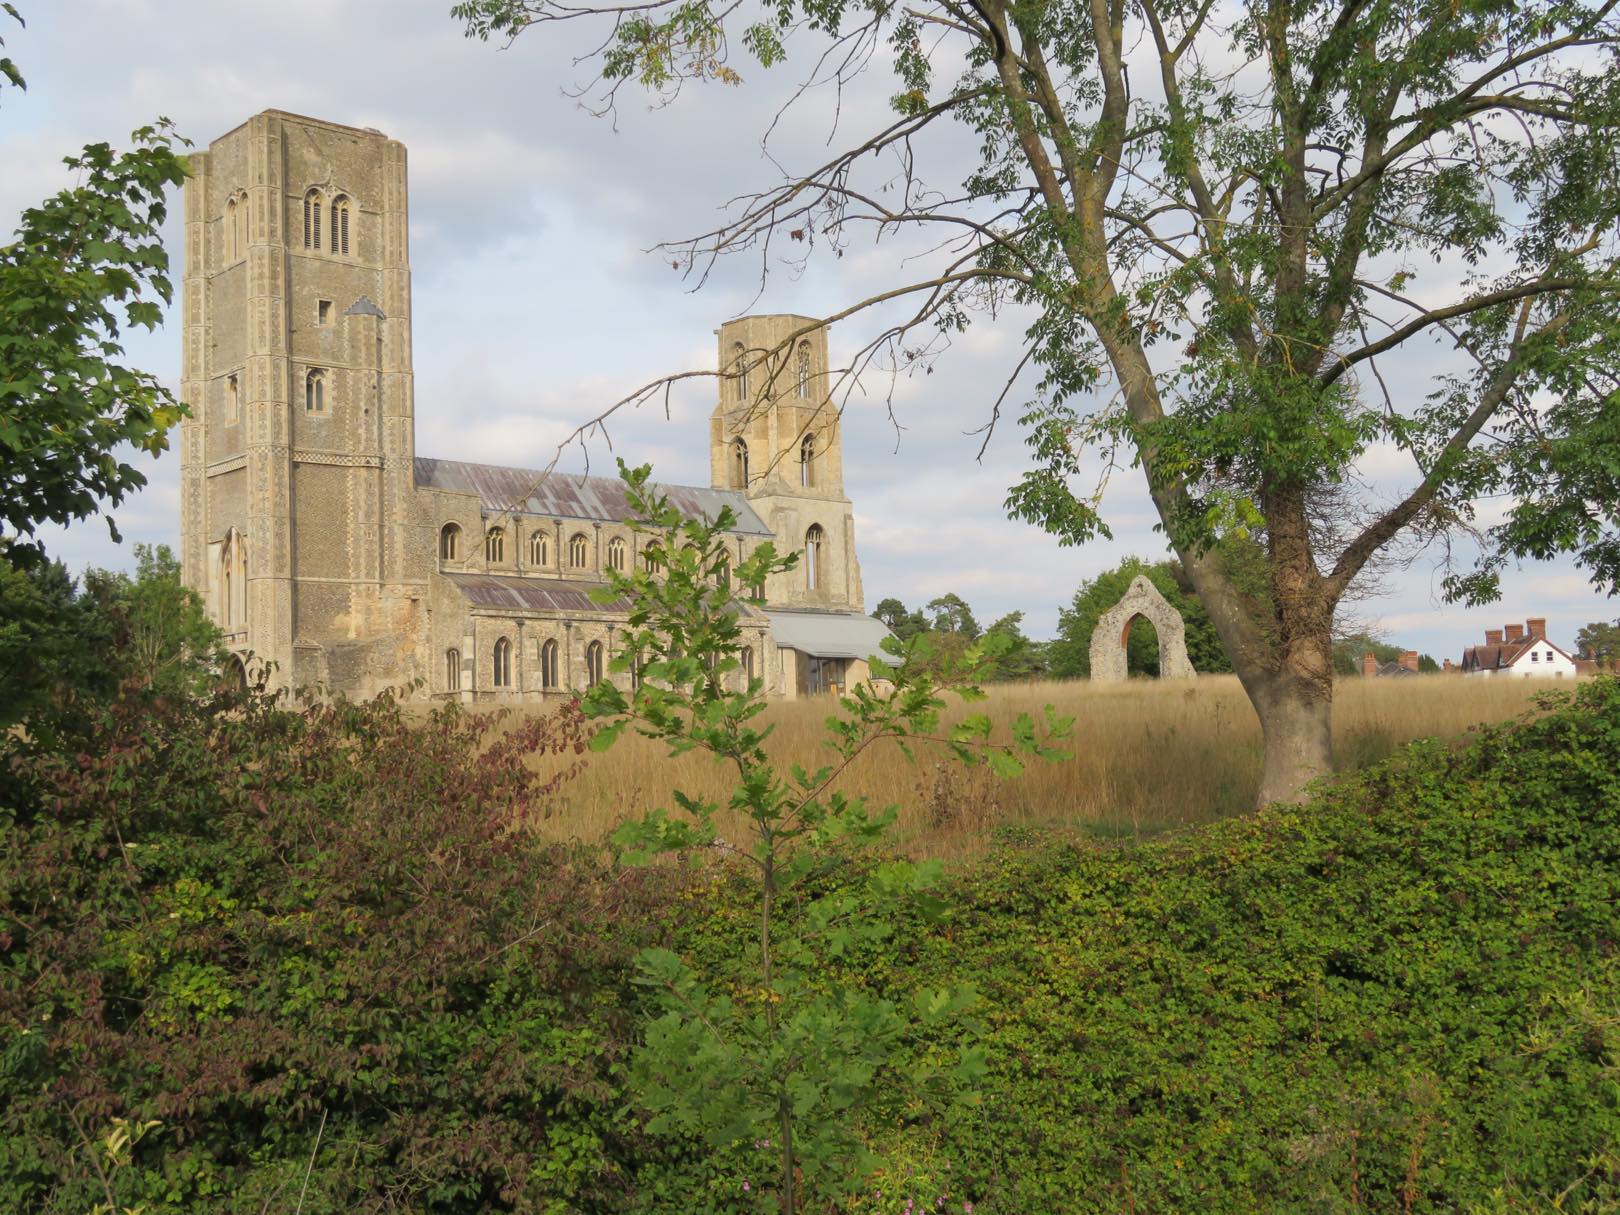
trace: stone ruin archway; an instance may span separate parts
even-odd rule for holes
[[[1187,655],[1184,623],[1179,613],[1143,574],[1133,579],[1124,596],[1099,619],[1090,642],[1090,679],[1102,682],[1124,681],[1127,677],[1127,643],[1131,624],[1138,615],[1148,620],[1157,632],[1159,646],[1159,678],[1164,679],[1192,678],[1196,674]]]

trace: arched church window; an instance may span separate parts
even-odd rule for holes
[[[744,647],[740,652],[741,673],[745,691],[754,679],[754,653],[752,647]]]
[[[544,532],[536,532],[531,535],[529,543],[529,559],[531,566],[546,566],[550,565],[549,538]]]
[[[332,200],[330,211],[330,251],[335,254],[349,255],[350,200],[345,196],[340,195]]]
[[[584,533],[577,533],[571,537],[569,544],[569,563],[572,568],[580,569],[586,567],[588,563],[588,541]]]
[[[542,645],[540,651],[540,665],[541,681],[543,689],[554,689],[559,686],[558,675],[558,657],[559,647],[556,640],[548,639]]]
[[[800,467],[801,487],[813,487],[815,482],[814,472],[815,442],[814,436],[806,435],[800,444]]]
[[[607,562],[610,569],[616,572],[623,573],[626,568],[626,560],[627,546],[622,538],[616,537],[609,541],[607,552]]]
[[[496,641],[492,657],[492,682],[495,687],[511,687],[511,644],[507,638],[503,637]]]
[[[807,531],[805,539],[805,565],[806,589],[813,591],[819,589],[823,578],[822,562],[823,558],[824,534],[820,525],[812,525]]]
[[[587,646],[585,655],[587,682],[587,687],[593,687],[602,680],[604,672],[604,647],[600,641],[593,641]]]
[[[439,555],[441,560],[447,562],[457,562],[462,559],[461,544],[462,531],[458,524],[452,522],[446,524],[441,528],[439,540]]]
[[[729,589],[731,582],[731,569],[729,556],[721,554],[716,564],[714,572],[714,579],[717,586],[723,590]]]
[[[806,400],[810,395],[810,376],[811,360],[810,347],[808,341],[800,341],[797,351],[797,396]]]
[[[745,357],[746,353],[743,343],[739,341],[734,343],[733,350],[733,363],[737,386],[737,400],[745,402],[749,400],[748,368]]]
[[[461,680],[461,657],[457,649],[451,648],[446,651],[445,660],[445,690],[453,692],[460,690]]]
[[[305,405],[307,414],[318,415],[327,413],[326,392],[326,374],[324,369],[311,369],[306,373],[305,388]]]
[[[308,249],[320,250],[321,246],[321,216],[322,204],[320,191],[312,189],[306,193],[303,203],[303,246]]]
[[[499,527],[491,527],[486,531],[485,559],[487,564],[499,564],[504,562],[504,531]]]
[[[642,553],[642,559],[647,570],[653,573],[659,572],[664,568],[663,551],[659,542],[654,539]]]
[[[243,258],[247,257],[250,238],[249,217],[249,196],[243,192],[237,195],[235,217],[235,258]]]
[[[746,442],[740,437],[733,441],[731,448],[732,484],[734,488],[747,489],[749,480],[749,454]]]
[[[225,423],[229,425],[238,423],[240,416],[240,397],[238,376],[234,373],[227,376],[226,383]]]
[[[237,200],[234,196],[226,203],[224,226],[224,261],[226,265],[234,263],[240,255],[238,251]]]

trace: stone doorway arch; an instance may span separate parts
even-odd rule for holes
[[[1124,681],[1128,674],[1126,645],[1131,625],[1138,616],[1145,618],[1156,629],[1159,645],[1159,678],[1190,678],[1196,675],[1187,654],[1184,623],[1179,613],[1144,575],[1136,575],[1123,597],[1099,619],[1090,642],[1091,680],[1103,682]]]

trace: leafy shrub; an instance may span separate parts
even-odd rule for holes
[[[88,732],[52,751],[13,737],[0,743],[0,1210],[81,1214],[97,1202],[161,1211],[352,1211],[402,1209],[444,1211],[615,1209],[660,1152],[645,1143],[618,1090],[614,1071],[637,1012],[625,975],[631,952],[654,941],[671,878],[657,872],[610,877],[590,855],[540,843],[529,827],[564,777],[540,780],[525,762],[533,752],[580,752],[585,734],[575,708],[496,736],[492,722],[447,709],[417,725],[392,700],[288,710],[246,693],[210,702],[132,694],[104,704]],[[118,1119],[158,1123],[102,1185],[94,1142]]]

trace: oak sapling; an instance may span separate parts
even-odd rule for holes
[[[1043,725],[1022,715],[1005,742],[993,742],[990,718],[980,713],[942,732],[946,692],[972,702],[1006,639],[992,636],[945,670],[930,661],[926,638],[884,643],[889,660],[873,660],[874,684],[855,684],[827,720],[829,763],[783,767],[766,753],[765,681],[742,668],[743,602],[762,596],[769,575],[792,569],[798,558],[764,543],[733,568],[726,539],[737,519],[728,507],[712,520],[686,518],[651,484],[649,467],[630,468],[619,462],[648,564],[628,573],[611,571],[599,601],[628,605],[627,628],[608,669],[633,683],[629,693],[608,679],[595,684],[582,701],[585,716],[603,722],[590,746],[605,751],[627,727],[667,745],[671,755],[702,749],[735,771],[735,784],[725,804],[673,790],[674,813],[662,808],[623,825],[612,838],[628,864],[678,852],[696,865],[719,853],[746,873],[759,927],[744,986],[726,985],[669,948],[646,949],[639,957],[642,981],[658,992],[659,1007],[631,1064],[632,1083],[656,1131],[700,1137],[717,1150],[740,1144],[772,1145],[775,1185],[750,1185],[748,1193],[790,1215],[809,1197],[825,1201],[855,1192],[878,1163],[866,1143],[861,1113],[878,1091],[904,1086],[921,1102],[970,1099],[984,1056],[969,1040],[946,1062],[901,1070],[895,1065],[908,1034],[963,1017],[976,998],[967,983],[913,993],[907,1004],[838,978],[837,960],[892,933],[896,912],[943,916],[939,864],[889,860],[861,867],[850,881],[827,880],[851,851],[881,841],[895,821],[896,807],[874,808],[839,787],[854,759],[881,741],[943,747],[965,764],[989,764],[1000,776],[1015,776],[1028,758],[1054,759],[1071,723],[1049,711]],[[747,839],[723,842],[715,825],[722,807],[748,823]]]

